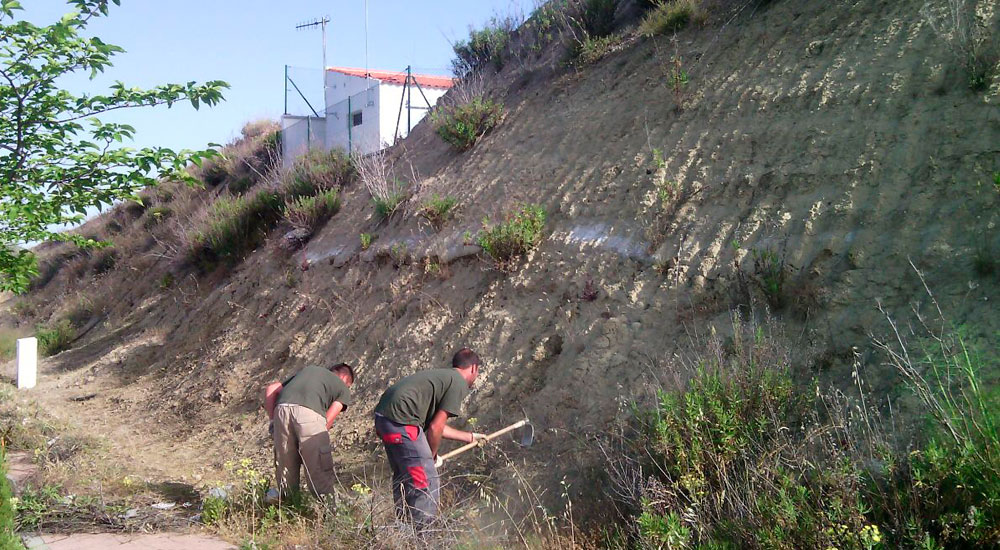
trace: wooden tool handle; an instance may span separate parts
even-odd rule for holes
[[[487,435],[483,439],[471,442],[450,452],[440,456],[441,460],[446,460],[458,455],[480,445],[482,440],[489,441],[513,430],[521,427],[525,425],[529,422],[527,418],[523,420],[497,431]]]

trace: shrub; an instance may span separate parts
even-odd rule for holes
[[[383,197],[372,197],[377,217],[384,219],[388,218],[394,214],[405,201],[408,196],[402,192],[395,192]]]
[[[23,550],[24,547],[15,531],[15,512],[13,496],[10,486],[6,477],[7,470],[6,465],[5,446],[5,442],[0,441],[0,550]]]
[[[973,269],[976,275],[980,277],[988,277],[994,275],[997,271],[997,261],[994,257],[992,251],[984,247],[982,248],[977,248],[973,257]]]
[[[144,228],[150,229],[158,225],[168,218],[172,216],[173,212],[169,207],[161,206],[155,206],[149,210],[143,224]]]
[[[222,158],[218,158],[207,161],[203,164],[202,179],[206,186],[211,187],[215,187],[221,184],[226,180],[228,173]]]
[[[606,37],[612,34],[614,30],[614,19],[618,4],[618,0],[584,0],[583,10],[581,16],[581,23],[588,38],[601,38]]]
[[[639,26],[639,34],[646,36],[652,36],[679,31],[692,22],[700,13],[699,0],[671,0],[658,3],[654,9],[646,14]]]
[[[281,198],[276,192],[269,190],[261,190],[254,194],[230,199],[224,198],[217,200],[212,206],[207,222],[207,227],[192,236],[190,254],[192,259],[201,263],[203,268],[208,268],[217,260],[236,260],[263,241],[267,233],[280,218],[283,204]]]
[[[523,207],[517,212],[506,216],[504,220],[492,227],[483,229],[477,237],[477,243],[496,263],[501,270],[511,269],[513,260],[535,248],[541,240],[546,218],[545,210],[540,205],[528,205]]]
[[[471,29],[468,40],[458,41],[453,47],[456,58],[452,60],[452,68],[455,75],[463,77],[489,66],[499,70],[503,67],[505,59],[504,55],[510,41],[510,37],[516,26],[516,21],[510,17],[493,17],[482,30]]]
[[[473,99],[467,103],[458,105],[444,106],[435,109],[431,116],[432,124],[436,133],[456,150],[463,151],[470,149],[481,137],[485,135],[497,125],[502,118],[504,110],[502,104],[481,96]]]
[[[162,290],[167,290],[174,286],[175,280],[174,276],[170,273],[165,273],[159,282],[159,288]]]
[[[16,342],[19,337],[15,331],[4,328],[0,328],[0,360],[6,360],[13,359],[16,354]]]
[[[234,195],[242,194],[254,186],[254,182],[249,177],[245,176],[237,178],[230,181],[227,187],[230,193]]]
[[[436,230],[440,230],[443,225],[454,216],[454,209],[458,202],[457,198],[449,196],[440,197],[434,194],[428,201],[423,204],[420,210],[420,215],[427,219]]]
[[[69,349],[76,336],[76,329],[69,319],[62,319],[48,326],[41,326],[36,327],[36,336],[38,340],[38,350],[40,355],[44,357],[56,354]]]
[[[372,198],[376,211],[376,215],[380,218],[387,218],[397,211],[398,207],[409,197],[405,191],[406,183],[393,177],[394,165],[384,149],[369,154],[355,153],[352,157],[352,162],[355,167],[359,178]],[[413,174],[413,178],[415,181],[417,175]]]
[[[117,263],[118,255],[117,251],[112,248],[106,248],[98,252],[94,262],[93,269],[95,275],[101,275],[113,269]]]
[[[378,237],[374,235],[369,233],[360,233],[360,242],[362,250],[368,250],[373,242],[376,238]]]
[[[352,161],[345,153],[339,150],[326,151],[322,150],[312,150],[296,159],[294,166],[285,177],[280,191],[286,201],[305,196],[312,196],[326,190],[337,189],[347,184],[355,178],[356,174]]]
[[[598,38],[586,37],[582,42],[578,43],[576,48],[573,53],[574,57],[581,63],[585,65],[594,63],[615,50],[620,47],[623,42],[623,38],[621,35],[614,34],[607,36]]]
[[[737,317],[731,342],[715,341],[697,361],[691,380],[682,389],[660,390],[652,407],[634,407],[633,431],[622,439],[627,459],[609,464],[616,499],[631,511],[631,528],[642,546],[662,548],[805,548],[813,549],[962,548],[994,547],[1000,540],[1000,445],[997,393],[982,389],[976,356],[958,340],[938,339],[924,361],[912,362],[913,355],[881,344],[934,420],[922,443],[909,444],[888,431],[877,410],[835,391],[796,383],[792,377],[789,347],[759,326],[745,325]]]
[[[973,91],[980,92],[988,88],[991,82],[996,65],[1000,57],[995,32],[990,26],[977,12],[977,2],[968,0],[947,0],[939,10],[936,3],[926,3],[920,11],[921,15],[938,35],[947,42],[951,49],[955,59],[966,71],[968,87]]]
[[[312,232],[322,223],[338,212],[340,207],[340,201],[337,189],[330,189],[313,196],[305,196],[297,198],[286,204],[285,209],[285,217],[294,228]]]
[[[80,328],[93,318],[98,308],[96,308],[93,300],[85,296],[81,296],[71,308],[65,314],[64,318],[69,321],[72,326],[76,328]]]

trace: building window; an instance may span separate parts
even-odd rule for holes
[[[356,112],[352,113],[352,126],[358,126],[362,125],[363,121],[363,114],[361,110]]]

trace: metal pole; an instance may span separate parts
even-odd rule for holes
[[[395,127],[394,134],[394,138],[393,142],[395,143],[399,137],[399,131],[401,119],[402,112],[405,100],[405,82],[404,85],[404,89],[401,95],[400,104],[397,116],[397,121]]]
[[[353,153],[352,130],[353,124],[352,103],[350,95],[348,98],[348,113],[347,120],[348,126],[349,148],[349,155]]]
[[[365,59],[365,65],[366,77],[368,76],[369,72],[368,43],[368,0],[365,0]]]
[[[405,90],[407,97],[407,112],[408,130],[408,134],[412,131],[411,112],[412,86],[410,81],[412,77],[411,66],[408,65],[407,70],[406,88]]]
[[[326,28],[327,24],[329,20],[326,16],[322,20],[321,30],[322,34],[323,54],[323,63],[324,85],[325,89],[325,76],[327,65],[327,51]]]
[[[287,63],[284,67],[284,110],[284,114],[287,115],[288,113],[288,66]]]

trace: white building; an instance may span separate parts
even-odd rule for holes
[[[392,144],[408,135],[409,131],[419,122],[453,84],[451,77],[410,74],[406,71],[398,72],[378,71],[338,67],[329,67],[325,73],[325,109],[316,116],[283,115],[282,120],[283,157],[287,163],[310,148],[341,149],[350,152],[370,153]]]

